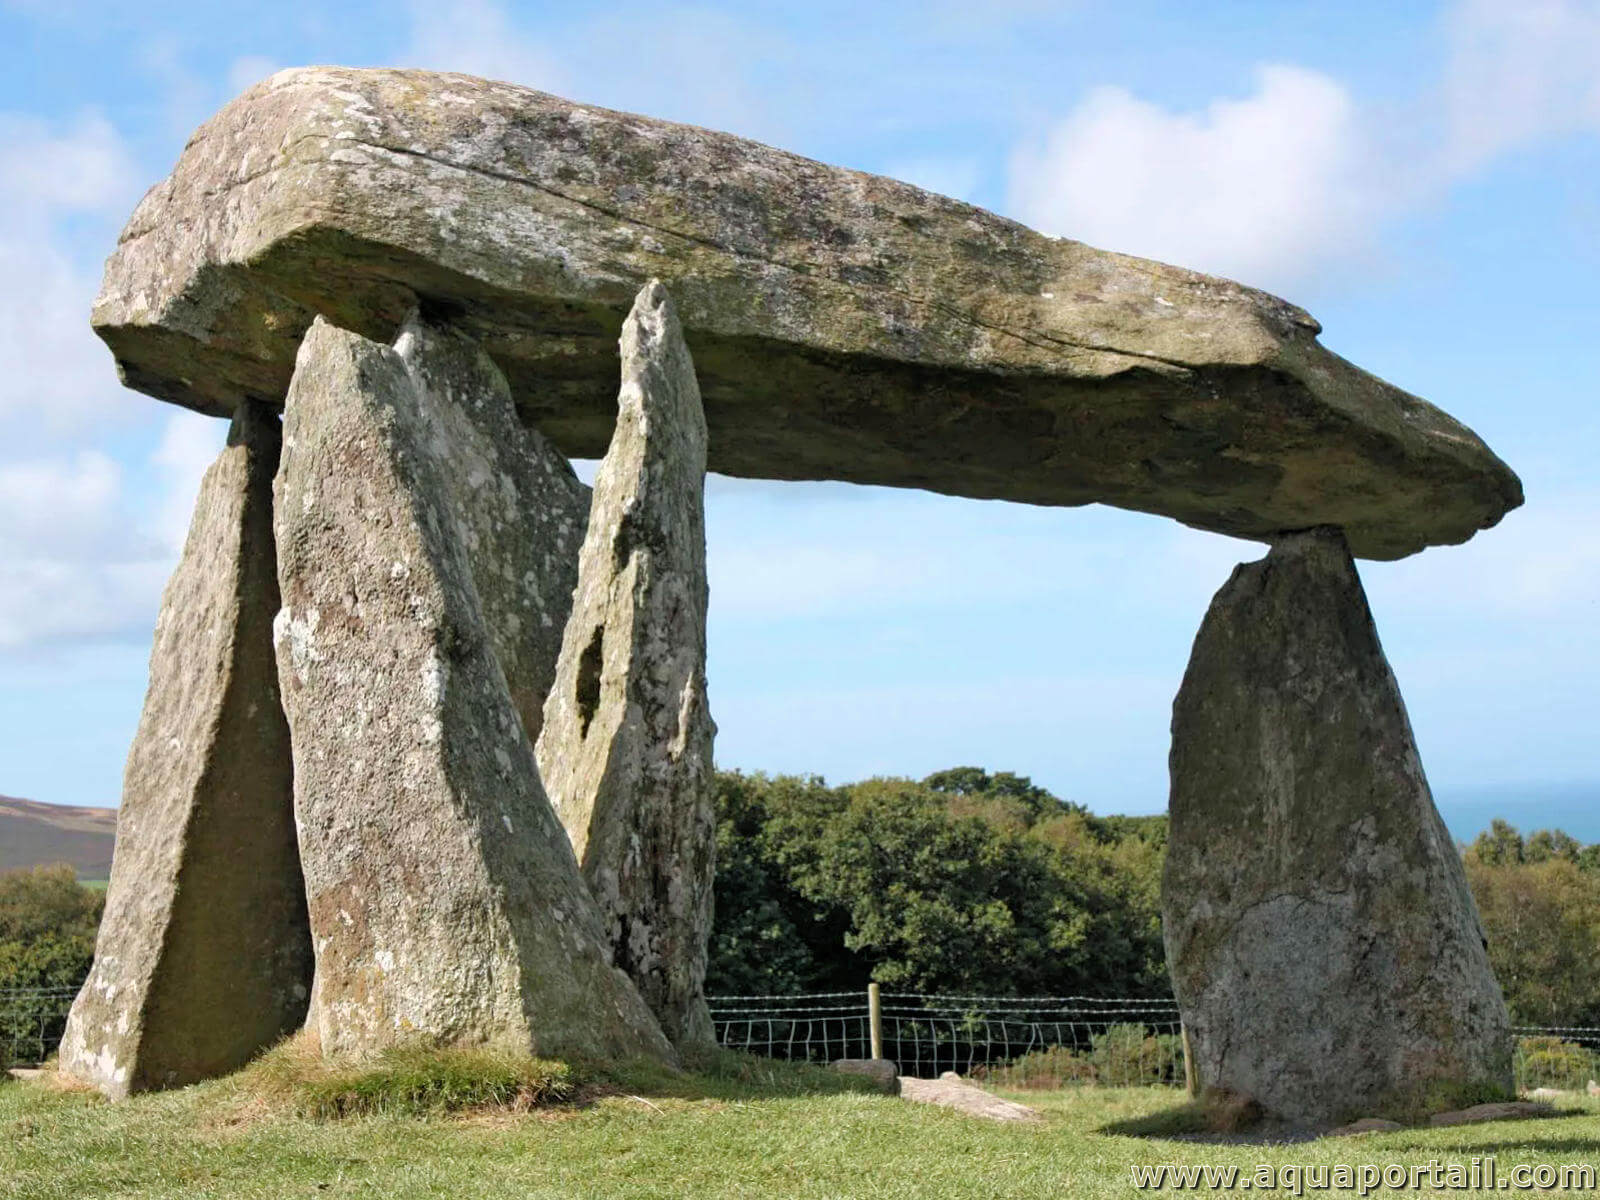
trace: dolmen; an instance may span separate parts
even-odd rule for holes
[[[1316,321],[1296,306],[1242,285],[1044,235],[969,205],[718,133],[585,106],[510,84],[418,71],[319,68],[283,71],[224,107],[139,205],[109,262],[92,318],[128,387],[232,422],[159,616],[145,709],[129,758],[105,922],[62,1046],[61,1067],[115,1097],[221,1075],[303,1026],[328,1055],[358,1057],[413,1040],[676,1062],[715,1041],[703,992],[714,874],[713,735],[707,685],[704,475],[845,480],[1047,505],[1115,504],[1268,545],[1266,557],[1238,568],[1207,613],[1174,709],[1170,852],[1162,893],[1168,958],[1202,1085],[1246,1094],[1278,1118],[1316,1123],[1510,1089],[1509,1026],[1454,847],[1439,819],[1354,564],[1466,541],[1522,502],[1520,481],[1470,429],[1322,348]],[[604,456],[591,494],[567,459]]]

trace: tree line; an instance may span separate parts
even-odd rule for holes
[[[819,777],[718,772],[716,779],[718,869],[707,988],[712,994],[776,994],[857,989],[873,979],[892,991],[988,994],[1156,997],[1170,994],[1161,935],[1159,893],[1167,830],[1166,816],[1098,817],[1015,774],[962,766],[915,780],[890,777],[831,787]],[[1600,1025],[1600,848],[1551,829],[1525,835],[1498,819],[1461,852],[1488,941],[1491,962],[1517,1024]],[[88,971],[104,896],[77,884],[69,867],[59,866],[0,875],[0,989],[78,986]]]

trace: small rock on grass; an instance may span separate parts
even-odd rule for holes
[[[869,1079],[887,1093],[892,1095],[899,1093],[898,1070],[897,1066],[893,1061],[882,1059],[841,1059],[833,1062],[831,1066],[834,1071]]]

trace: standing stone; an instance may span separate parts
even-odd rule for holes
[[[658,281],[641,290],[622,331],[622,382],[616,431],[599,471],[579,567],[579,584],[537,750],[543,778],[602,912],[618,966],[628,971],[676,1044],[709,1044],[715,1039],[703,992],[712,908],[715,832],[711,800],[713,725],[707,705],[705,671],[707,594],[704,499],[707,432],[694,370],[672,301]]]
[[[481,392],[419,389],[409,367],[427,356],[413,345],[409,357],[319,321],[307,333],[286,403],[284,455],[275,490],[282,608],[275,629],[280,677],[295,750],[295,800],[318,971],[311,1019],[328,1054],[360,1053],[403,1042],[497,1043],[536,1053],[671,1058],[671,1049],[629,979],[613,967],[599,917],[538,779],[533,752],[502,666],[469,542],[486,527],[460,512],[461,484],[448,479],[460,441],[439,432],[501,429]],[[460,410],[443,418],[424,411],[451,404]],[[542,527],[531,519],[524,536],[534,538]]]
[[[164,593],[156,628],[146,700],[126,768],[112,873],[92,971],[71,1010],[60,1052],[61,1069],[117,1098],[139,1091],[189,1083],[230,1071],[299,1025],[306,1011],[312,961],[303,883],[295,840],[289,736],[279,702],[271,633],[278,600],[270,493],[281,447],[277,417],[262,405],[247,402],[236,413],[225,449],[204,476],[182,558]]]
[[[1265,559],[1239,566],[1211,604],[1174,707],[1170,844],[1162,885],[1167,959],[1203,1085],[1245,1093],[1281,1119],[1334,1124],[1376,1112],[1409,1116],[1511,1091],[1510,1027],[1457,851],[1432,802],[1398,686],[1385,660],[1348,547],[1338,530],[1322,529],[1280,537]]]
[[[577,581],[578,555],[590,504],[590,491],[578,480],[566,458],[519,420],[504,376],[476,342],[449,327],[412,314],[394,345],[419,392],[429,454],[444,467],[438,474],[447,503],[459,521],[470,569],[498,659],[531,744],[538,737]]]

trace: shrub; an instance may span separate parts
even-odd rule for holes
[[[1108,1086],[1146,1086],[1173,1083],[1181,1080],[1183,1073],[1181,1039],[1175,1034],[1149,1034],[1143,1024],[1123,1023],[1111,1026],[1103,1032],[1092,1036],[1088,1058],[1094,1069],[1097,1081]]]
[[[1087,1056],[1066,1045],[1056,1045],[1022,1055],[1008,1063],[989,1064],[973,1068],[973,1078],[994,1087],[1015,1089],[1050,1088],[1071,1084],[1087,1084],[1095,1082],[1096,1071]]]
[[[1523,1088],[1548,1087],[1567,1090],[1581,1090],[1596,1073],[1596,1054],[1587,1047],[1555,1037],[1525,1037],[1519,1039],[1517,1045],[1518,1083]]]

